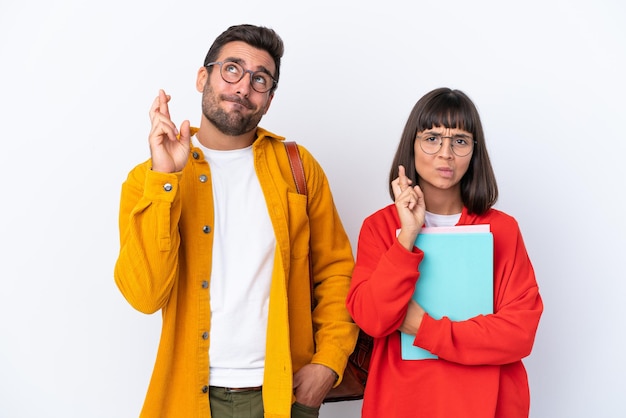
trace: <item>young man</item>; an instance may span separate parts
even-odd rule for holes
[[[359,332],[344,306],[354,262],[351,247],[333,202],[331,192],[323,170],[307,150],[300,147],[307,182],[308,198],[296,191],[282,138],[257,126],[269,108],[277,86],[284,43],[272,29],[250,25],[231,26],[215,40],[197,74],[196,89],[202,93],[202,116],[199,128],[191,128],[188,120],[177,128],[170,118],[168,107],[169,97],[161,89],[150,110],[151,128],[149,139],[151,158],[133,169],[122,187],[120,218],[121,249],[115,268],[115,280],[122,294],[135,309],[148,314],[161,310],[163,318],[162,334],[155,365],[141,417],[236,417],[240,410],[252,411],[252,417],[316,417],[325,395],[340,379]],[[311,310],[309,271],[309,247],[314,285],[315,310]]]

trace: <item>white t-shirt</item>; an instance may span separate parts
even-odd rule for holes
[[[262,190],[254,169],[252,147],[227,151],[211,150],[197,144],[203,151],[211,169],[215,216],[212,270],[210,284],[211,322],[209,355],[210,363],[210,385],[230,387],[260,386],[263,381],[269,296],[276,241]]]
[[[442,215],[433,213],[426,211],[425,214],[425,227],[446,227],[455,226],[458,222],[460,218],[461,213],[449,215]]]

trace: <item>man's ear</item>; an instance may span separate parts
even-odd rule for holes
[[[198,92],[203,92],[204,90],[205,85],[208,81],[209,73],[208,75],[208,70],[207,68],[203,66],[198,70],[196,83],[196,87]]]

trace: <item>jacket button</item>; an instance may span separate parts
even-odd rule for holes
[[[172,190],[173,188],[173,186],[169,183],[167,183],[163,185],[163,189],[168,192]]]
[[[208,179],[206,175],[204,174],[203,174],[199,176],[199,180],[201,183],[205,183],[207,180]]]
[[[202,339],[207,340],[209,337],[209,333],[205,331],[204,333],[203,331],[202,338]]]
[[[207,234],[211,232],[211,230],[210,226],[206,225],[205,224],[202,229],[205,234]]]
[[[206,385],[202,387],[202,391],[203,393],[207,393],[209,391],[209,387]]]
[[[192,154],[193,158],[197,160],[199,157],[199,153],[196,151],[195,150]]]
[[[203,289],[207,289],[208,287],[208,281],[204,280],[203,282],[202,280],[202,287]]]

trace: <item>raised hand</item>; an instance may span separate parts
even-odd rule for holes
[[[186,164],[190,150],[190,124],[188,120],[183,121],[180,127],[180,133],[171,119],[169,111],[168,102],[172,98],[161,89],[158,96],[155,99],[150,109],[151,130],[149,136],[149,142],[151,154],[153,171],[171,173],[181,171]]]
[[[425,217],[425,205],[424,196],[419,186],[411,186],[412,181],[406,176],[405,168],[400,164],[398,178],[394,179],[391,184],[395,199],[395,205],[400,219],[401,229],[398,240],[407,250],[412,251],[416,239],[424,223]]]

